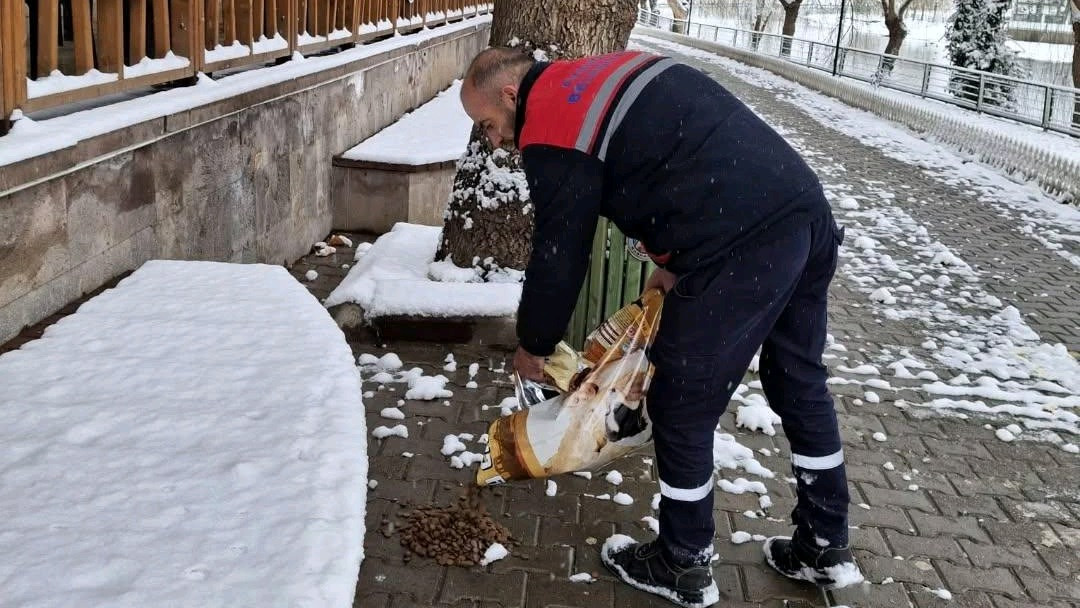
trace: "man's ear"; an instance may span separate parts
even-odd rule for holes
[[[515,105],[517,100],[518,88],[516,85],[510,84],[506,84],[500,90],[500,97],[511,105]]]

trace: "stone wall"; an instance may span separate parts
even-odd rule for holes
[[[393,44],[383,53],[374,42],[354,61],[101,135],[73,146],[0,168],[0,343],[118,275],[156,258],[287,264],[303,255],[332,229],[331,159],[381,129],[459,79],[468,60],[486,46],[490,19],[481,17],[468,26],[446,26],[447,32],[413,44]]]

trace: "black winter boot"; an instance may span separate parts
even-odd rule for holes
[[[624,582],[640,590],[655,594],[686,608],[704,608],[719,603],[719,593],[711,572],[710,564],[683,567],[679,566],[663,551],[659,541],[642,544],[625,535],[614,535],[605,542],[601,551],[602,561],[609,570]]]
[[[763,547],[767,562],[775,570],[786,577],[796,580],[808,581],[826,589],[838,589],[863,582],[863,577],[855,562],[850,548],[811,547],[790,537],[776,536],[766,540]]]

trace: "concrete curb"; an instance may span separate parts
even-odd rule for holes
[[[784,60],[721,44],[638,25],[633,33],[667,40],[727,57],[749,65],[767,70],[851,105],[904,125],[926,139],[946,144],[987,164],[1004,171],[1018,181],[1031,181],[1062,202],[1080,204],[1080,163],[1073,161],[1053,149],[1039,149],[1026,142],[970,124],[941,112],[932,111],[907,102],[905,93],[894,92],[889,96],[823,72]]]

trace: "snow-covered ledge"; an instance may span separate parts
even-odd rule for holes
[[[340,325],[352,328],[363,324],[374,325],[383,332],[411,324],[415,327],[441,328],[445,331],[454,326],[471,325],[464,338],[499,344],[513,342],[513,323],[521,293],[520,273],[512,270],[500,271],[485,283],[474,269],[456,267],[449,261],[435,263],[434,258],[440,242],[441,228],[404,223],[399,223],[368,247],[357,248],[355,265],[324,302]],[[429,336],[432,340],[460,341],[457,337]]]
[[[366,429],[359,372],[341,332],[315,298],[279,266],[152,261],[47,330],[44,336],[0,357],[0,447],[0,540],[2,605],[143,607],[152,606],[351,606],[362,556],[367,479]]]
[[[415,110],[404,115],[394,123],[333,159],[331,201],[335,226],[342,230],[382,233],[389,231],[398,221],[440,226],[453,185],[457,161],[465,154],[473,122],[464,111],[459,98],[461,81],[457,79],[452,85]]]

